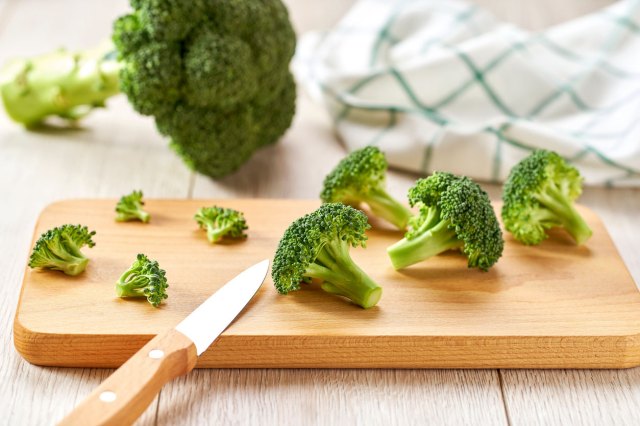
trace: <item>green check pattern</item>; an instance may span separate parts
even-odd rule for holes
[[[513,165],[537,148],[553,149],[581,169],[587,184],[614,186],[640,186],[640,0],[621,1],[608,8],[538,33],[531,33],[501,22],[482,9],[462,1],[414,0],[360,0],[335,28],[327,32],[306,34],[300,41],[293,65],[297,78],[310,94],[324,104],[333,118],[338,134],[350,151],[375,144],[385,151],[391,166],[424,174],[444,170],[485,181],[503,182]]]

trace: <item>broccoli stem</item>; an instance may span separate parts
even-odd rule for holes
[[[84,271],[88,263],[89,259],[84,256],[70,238],[65,237],[60,246],[50,247],[51,253],[55,256],[51,256],[49,260],[51,264],[56,265],[49,268],[52,269],[59,270],[68,275],[74,276],[79,274]]]
[[[52,266],[48,266],[48,269],[58,270],[63,272],[68,275],[73,276],[79,275],[81,273],[85,270],[88,263],[89,259],[84,257],[66,256],[60,259],[54,259],[52,258],[47,262]]]
[[[382,288],[377,284],[359,267],[354,263],[349,254],[350,245],[344,241],[331,244],[325,245],[318,255],[315,262],[308,267],[305,275],[309,277],[324,280],[320,287],[326,292],[345,297],[364,308],[369,308],[377,304],[382,294]]]
[[[144,223],[148,223],[150,219],[150,214],[145,211],[137,210],[135,213],[136,217],[137,217]]]
[[[392,263],[393,267],[397,270],[425,260],[448,250],[457,249],[461,248],[463,244],[457,237],[454,229],[449,227],[449,220],[439,222],[433,227],[425,232],[421,233],[410,239],[406,237],[389,247],[387,251]]]
[[[14,120],[28,127],[37,125],[50,115],[55,115],[73,121],[82,117],[95,107],[103,106],[106,100],[119,92],[119,73],[121,66],[115,57],[115,48],[109,42],[97,48],[76,53],[60,51],[26,60],[15,62],[6,67],[0,74],[0,93],[7,113]]]
[[[537,194],[535,197],[541,204],[555,215],[558,221],[569,233],[573,237],[577,244],[582,244],[588,240],[592,235],[592,231],[582,217],[575,208],[573,201],[568,198],[556,185],[548,185],[543,193]]]
[[[400,229],[406,229],[408,221],[412,214],[410,210],[392,197],[382,188],[377,188],[370,191],[367,196],[364,197],[362,201],[366,203],[370,208],[374,215],[381,217]]]
[[[133,216],[139,219],[144,223],[148,223],[150,219],[150,214],[144,211],[137,209],[132,209],[125,212],[118,213],[116,216],[116,221],[126,221],[130,220],[130,217]]]
[[[122,274],[117,283],[116,288],[116,293],[118,297],[138,297],[145,296],[144,290],[152,276],[146,275],[139,275],[137,270],[129,270]]]
[[[233,223],[229,223],[225,226],[221,227],[217,225],[207,225],[207,237],[210,242],[216,242],[223,238],[233,227],[234,225]]]

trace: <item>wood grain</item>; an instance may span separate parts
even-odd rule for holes
[[[151,123],[130,110],[124,99],[113,100],[109,109],[90,116],[80,132],[27,133],[0,115],[0,191],[5,205],[14,207],[0,210],[0,321],[5,326],[0,334],[0,423],[27,425],[49,424],[73,408],[92,389],[109,375],[110,370],[94,369],[42,368],[26,363],[13,349],[10,330],[20,289],[13,285],[21,280],[34,222],[41,209],[52,200],[70,197],[116,197],[136,186],[154,197],[185,197],[190,194],[209,198],[258,196],[312,198],[318,194],[323,174],[345,154],[332,133],[329,120],[322,108],[300,97],[295,125],[280,144],[264,150],[247,168],[220,183],[191,175],[166,147]],[[336,424],[341,415],[351,424],[424,424],[424,418],[431,424],[507,424],[497,370],[357,370],[200,370],[167,385],[154,409],[149,409],[139,424]],[[574,371],[514,370],[510,380],[502,380],[511,424],[639,424],[640,368],[625,370]],[[114,17],[127,8],[127,1],[91,2],[76,0],[0,0],[6,7],[0,10],[0,63],[12,55],[40,53],[63,45],[82,47],[101,39]],[[639,190],[586,189],[582,201],[602,217],[636,282],[640,283],[640,225],[637,220]],[[477,0],[477,4],[516,24],[536,29],[569,19],[609,3],[603,0],[537,1]],[[299,31],[328,28],[337,17],[334,7],[316,7],[302,0],[287,0]],[[401,198],[416,176],[391,171],[389,178],[392,194]],[[499,194],[498,186],[486,186],[495,199]],[[340,1],[339,8],[346,8],[354,0]],[[60,146],[79,147],[61,154]],[[141,163],[141,153],[150,160]]]
[[[192,370],[196,364],[197,356],[195,344],[186,336],[175,330],[169,329],[151,340],[99,386],[60,423],[61,426],[84,426],[89,425],[116,426],[133,424],[147,408],[167,382]]]
[[[158,416],[158,425],[188,424],[193,425],[256,425],[267,426],[300,425],[420,426],[425,425],[507,425],[497,376],[490,370],[348,370],[317,369],[303,370],[277,369],[240,370],[196,369],[188,376],[179,378],[164,387]]]
[[[61,131],[53,129],[45,133],[29,133],[9,122],[4,114],[0,114],[0,185],[4,203],[17,207],[0,211],[0,253],[7,268],[0,268],[0,313],[4,329],[0,336],[0,395],[5,403],[0,408],[1,417],[9,424],[38,425],[51,423],[72,409],[81,399],[110,374],[110,370],[93,369],[42,368],[26,363],[13,348],[10,330],[20,289],[10,284],[21,280],[33,225],[41,209],[49,202],[66,197],[101,196],[117,197],[135,187],[143,189],[148,196],[188,197],[200,181],[216,198],[242,196],[250,185],[255,188],[253,194],[267,196],[310,197],[318,191],[322,176],[308,173],[308,164],[297,159],[293,152],[303,146],[315,163],[335,164],[345,151],[335,142],[323,110],[307,101],[299,110],[294,138],[287,137],[280,157],[262,157],[270,172],[250,166],[220,184],[191,174],[158,136],[151,121],[133,113],[124,99],[113,99],[108,110],[96,112],[85,121],[81,131]],[[370,394],[372,402],[378,375],[394,392],[387,395],[385,408],[399,423],[411,424],[417,406],[425,406],[445,419],[449,416],[440,407],[446,407],[467,423],[491,424],[486,420],[490,413],[503,412],[496,371],[439,372],[436,379],[427,380],[424,372],[391,375],[371,370],[353,391],[360,395],[361,404],[357,407],[342,403],[338,412],[319,410],[313,415],[319,425],[325,423],[327,414],[353,416],[356,409],[361,423],[375,424],[381,413],[377,405],[368,403]],[[85,46],[103,37],[102,31],[128,6],[126,0],[95,3],[78,0],[3,0],[12,3],[12,16],[3,22],[11,24],[0,28],[0,62],[16,54],[33,54],[62,46]],[[210,404],[219,404],[227,410],[216,414],[233,424],[251,424],[251,419],[272,418],[286,419],[292,408],[287,402],[276,398],[277,387],[265,388],[260,397],[238,398],[238,392],[243,393],[242,382],[235,392],[220,392],[206,399],[203,385],[219,378],[216,371],[199,370],[197,374],[168,385],[169,396],[159,398],[137,424],[206,424],[211,415]],[[308,370],[288,370],[283,376],[297,384],[316,383],[325,391],[308,394],[304,407],[325,406],[327,393],[342,395],[345,386],[339,376]],[[200,401],[189,416],[171,416],[172,422],[165,422],[155,408],[163,405],[170,413],[191,405],[194,399]],[[223,379],[245,377],[249,386],[264,377],[260,372],[227,370]],[[394,410],[404,404],[395,398],[396,393],[410,399],[405,404],[414,410]],[[312,414],[301,409],[298,424],[308,424]],[[292,1],[291,5],[305,15],[306,2]],[[317,22],[323,15],[316,10],[307,20]],[[493,424],[506,424],[502,416],[493,420]],[[262,397],[272,402],[267,406],[260,404]],[[86,5],[94,10],[93,14],[82,7]],[[321,24],[327,28],[332,22],[325,21]],[[206,420],[194,423],[194,417]]]
[[[10,283],[21,280],[34,223],[41,209],[51,202],[62,198],[106,196],[117,197],[136,188],[144,189],[146,196],[186,197],[189,191],[190,173],[157,134],[151,121],[135,114],[121,96],[109,102],[110,110],[99,110],[87,118],[80,127],[71,129],[51,128],[29,133],[9,120],[3,110],[0,114],[0,193],[5,207],[0,213],[0,318],[3,327],[0,337],[0,396],[5,403],[0,408],[0,424],[43,425],[59,420],[110,374],[111,370],[87,369],[41,368],[25,363],[13,346],[11,328],[20,289]],[[101,40],[110,29],[112,20],[128,8],[126,0],[104,2],[27,0],[6,0],[0,14],[0,65],[13,56],[37,54],[64,46],[83,48]],[[139,421],[138,425],[152,425],[155,421],[158,398]],[[115,127],[116,121],[124,124]]]
[[[501,372],[505,399],[512,425],[630,425],[637,425],[639,419],[637,409],[640,403],[640,369],[636,368],[628,370],[553,370],[509,370]]]
[[[513,425],[566,425],[570,424],[591,425],[637,425],[640,421],[640,415],[636,408],[640,403],[640,367],[626,370],[592,370],[584,371],[566,370],[560,371],[538,370],[504,370],[500,371],[506,407]],[[629,212],[640,212],[640,191],[629,189],[613,191],[599,188],[592,188],[587,190],[581,200],[591,206],[603,220],[638,286],[640,279],[640,249],[640,225],[635,214]]]
[[[640,364],[640,295],[599,219],[584,208],[583,215],[595,232],[587,246],[576,247],[561,230],[538,247],[525,247],[507,236],[504,256],[487,274],[466,267],[466,258],[451,252],[401,271],[392,270],[385,250],[402,235],[381,225],[369,233],[368,249],[351,251],[355,261],[383,287],[383,298],[377,306],[365,311],[312,285],[285,297],[277,294],[269,277],[246,311],[197,362],[202,367],[462,368],[526,367],[531,368],[623,368]],[[114,200],[69,200],[50,205],[39,218],[33,239],[48,229],[64,223],[81,223],[97,231],[97,245],[86,253],[93,259],[84,273],[74,278],[52,271],[27,269],[14,328],[16,349],[31,363],[61,366],[117,366],[139,349],[151,336],[172,327],[223,284],[252,263],[272,257],[281,235],[292,221],[319,206],[317,201],[263,200],[148,200],[146,206],[153,219],[150,224],[114,222]],[[113,284],[140,251],[148,255],[168,271],[170,299],[159,309],[154,309],[143,300],[127,301],[114,297]],[[250,228],[247,241],[210,246],[192,218],[197,208],[215,204],[243,210]]]

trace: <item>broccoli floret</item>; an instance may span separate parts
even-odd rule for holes
[[[208,240],[212,243],[216,243],[224,237],[237,238],[245,238],[248,236],[243,232],[248,229],[243,213],[233,209],[214,206],[211,207],[204,207],[198,210],[194,218],[202,229],[206,230]]]
[[[442,172],[436,172],[428,178],[418,180],[408,193],[410,206],[419,206],[419,213],[409,220],[409,229],[404,238],[388,248],[388,253],[395,269],[404,268],[448,250],[460,250],[468,257],[468,266],[485,271],[498,261],[502,254],[504,243],[500,227],[488,196],[478,185],[468,178]]]
[[[566,163],[564,159],[554,152],[543,150],[536,150],[513,168],[504,186],[503,197],[502,218],[506,229],[519,241],[528,245],[537,245],[547,238],[546,230],[553,227],[564,227],[578,244],[583,244],[591,237],[592,231],[575,208],[574,202],[582,193],[582,177],[576,168]]]
[[[326,176],[320,196],[323,202],[328,203],[340,202],[357,208],[362,203],[368,205],[372,213],[386,220],[404,231],[411,213],[407,208],[390,196],[385,189],[386,173],[388,166],[385,156],[378,148],[370,146],[353,152],[339,162],[337,166]]]
[[[53,115],[76,121],[96,107],[104,106],[107,99],[121,91],[139,113],[154,117],[159,132],[168,137],[171,145],[190,167],[212,177],[222,177],[238,169],[258,148],[276,142],[290,125],[295,109],[295,84],[288,65],[294,53],[296,39],[286,8],[280,0],[131,0],[132,12],[115,20],[111,42],[91,51],[71,52],[62,51],[9,64],[0,76],[0,95],[11,118],[28,126],[35,126]]]
[[[166,291],[168,287],[165,270],[160,269],[158,262],[150,260],[145,254],[138,254],[136,259],[131,266],[120,277],[116,284],[116,293],[118,297],[127,298],[134,298],[145,297],[152,306],[157,307],[161,304],[163,300],[168,298]]]
[[[88,264],[89,259],[84,256],[80,250],[85,244],[89,247],[94,247],[95,243],[91,238],[96,234],[95,230],[90,232],[86,226],[66,224],[49,230],[42,234],[34,246],[29,262],[31,268],[41,268],[61,271],[68,275],[74,276],[83,272]]]
[[[115,210],[117,214],[116,217],[116,221],[126,221],[139,220],[145,223],[148,223],[150,219],[150,214],[143,209],[144,201],[142,200],[143,196],[142,191],[133,191],[132,193],[121,197],[116,206]]]
[[[286,294],[291,291],[299,290],[301,282],[309,282],[313,279],[322,281],[321,287],[324,291],[347,298],[363,308],[369,308],[377,304],[383,291],[351,258],[349,252],[351,247],[365,246],[367,238],[364,232],[370,228],[366,216],[358,210],[340,203],[329,203],[293,222],[285,232],[277,248],[272,268],[272,276],[274,284],[279,293]]]

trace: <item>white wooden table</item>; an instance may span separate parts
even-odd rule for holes
[[[51,201],[71,197],[117,197],[135,188],[142,188],[148,197],[197,198],[261,197],[316,198],[324,175],[345,152],[335,140],[325,113],[301,95],[295,124],[281,143],[259,152],[241,172],[217,182],[190,172],[155,131],[151,120],[135,115],[122,96],[110,102],[110,109],[93,113],[80,129],[29,133],[9,122],[3,113],[0,118],[0,368],[0,424],[50,424],[59,419],[112,371],[108,370],[44,368],[27,364],[13,349],[11,328],[32,230],[39,211]],[[394,424],[595,424],[640,424],[640,368],[620,371],[600,370],[573,371],[485,370],[199,370],[167,386],[141,419],[139,424],[264,424],[268,425],[341,424],[389,425]],[[35,54],[64,45],[77,48],[88,47],[109,34],[112,19],[127,9],[126,0],[0,0],[0,64],[10,57]],[[588,189],[581,200],[602,215],[636,282],[640,282],[640,221],[640,190]],[[499,16],[534,30],[607,5],[607,0],[535,1],[486,0],[479,2]],[[297,31],[329,27],[353,1],[335,0],[315,1],[288,0]],[[391,172],[390,187],[395,196],[402,197],[416,176]],[[488,186],[490,194],[497,199],[500,188]]]

